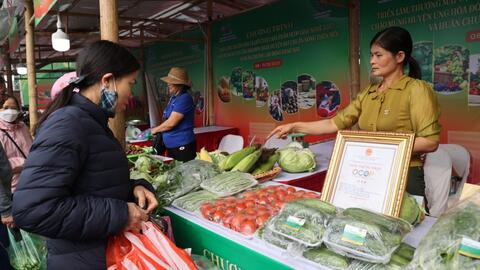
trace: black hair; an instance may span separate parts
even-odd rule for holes
[[[15,96],[7,95],[5,95],[4,98],[2,105],[1,103],[2,108],[4,104],[8,99],[13,99],[17,106],[18,110],[20,110],[21,112],[22,108],[20,105],[20,102],[18,100]]]
[[[136,58],[125,48],[115,43],[105,40],[101,40],[93,43],[82,49],[76,59],[76,72],[78,79],[72,82],[61,90],[42,115],[36,127],[37,128],[47,119],[49,115],[60,108],[67,106],[70,102],[73,95],[73,91],[76,87],[81,91],[99,82],[105,74],[112,73],[115,78],[120,78],[140,69],[140,64]]]
[[[370,47],[375,44],[379,45],[379,46],[395,55],[402,50],[405,54],[405,59],[403,63],[404,67],[408,62],[409,68],[409,76],[417,79],[421,79],[421,70],[419,65],[417,61],[411,56],[413,45],[412,39],[410,33],[406,29],[399,27],[394,26],[385,29],[377,33],[373,38],[370,43]]]

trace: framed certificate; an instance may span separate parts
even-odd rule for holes
[[[410,159],[414,141],[414,133],[396,133],[353,131],[339,131],[336,140],[322,193],[322,200],[329,202],[340,208],[359,207],[392,216],[399,217],[403,196],[406,186]]]

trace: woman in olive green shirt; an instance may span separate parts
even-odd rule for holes
[[[297,122],[279,126],[269,134],[268,138],[275,134],[282,139],[290,133],[297,132],[313,135],[319,135],[337,132],[339,130],[349,128],[358,123],[359,129],[367,131],[414,132],[416,136],[414,144],[412,159],[410,165],[409,180],[407,186],[407,192],[416,195],[425,196],[425,190],[421,154],[435,151],[438,146],[440,131],[438,120],[440,112],[435,91],[424,81],[420,80],[421,76],[420,68],[414,58],[411,57],[412,47],[412,40],[408,31],[399,27],[390,27],[376,34],[370,44],[371,52],[370,63],[372,68],[371,75],[384,78],[381,82],[376,84],[371,84],[356,97],[347,107],[340,111],[334,118],[312,122]],[[404,74],[404,67],[409,64],[409,72],[408,76]]]

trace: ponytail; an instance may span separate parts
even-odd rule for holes
[[[418,63],[414,58],[410,56],[408,60],[409,70],[409,77],[411,77],[417,79],[421,79],[422,77],[422,75],[420,67]]]

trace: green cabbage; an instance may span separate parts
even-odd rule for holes
[[[400,214],[400,218],[401,218],[409,222],[409,223],[414,225],[420,223],[421,219],[424,214],[424,212],[423,207],[421,207],[413,196],[405,192],[401,208]]]
[[[316,165],[315,154],[311,150],[307,149],[300,149],[296,147],[288,147],[279,151],[280,155],[278,163],[282,169],[288,172],[293,173],[308,172],[314,171]]]

